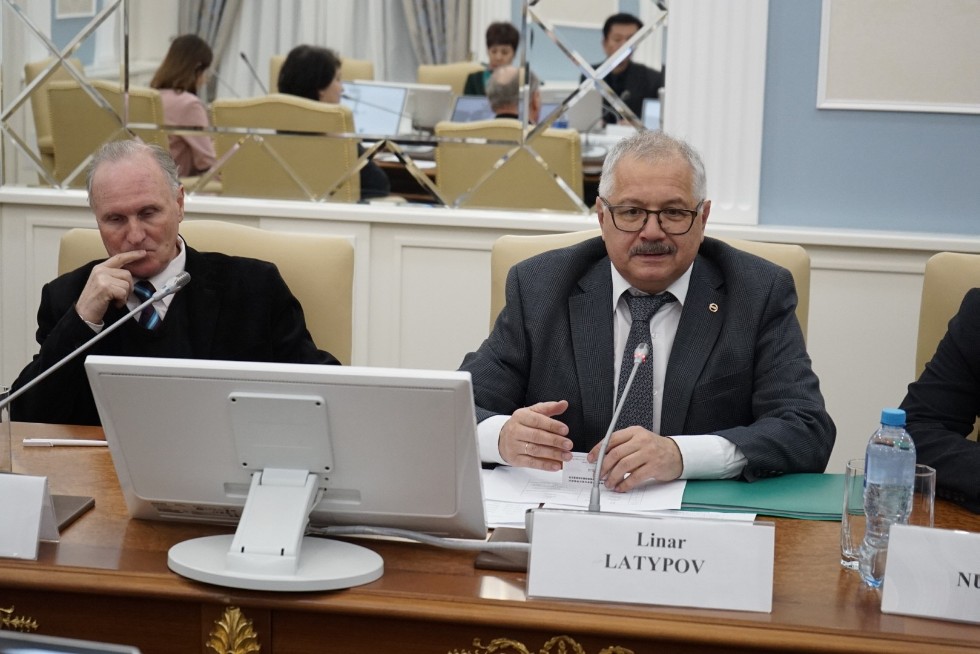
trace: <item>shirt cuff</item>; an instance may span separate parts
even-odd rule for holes
[[[93,323],[88,321],[84,319],[79,316],[79,317],[95,334],[99,334],[103,329],[105,325],[104,321],[100,321],[100,323]]]
[[[507,415],[494,415],[479,423],[477,427],[477,431],[481,460],[482,462],[489,463],[506,464],[499,452],[499,436],[503,426],[511,416]]]
[[[682,456],[683,470],[680,479],[722,479],[738,477],[748,461],[734,443],[720,436],[714,435],[669,436],[677,445]]]

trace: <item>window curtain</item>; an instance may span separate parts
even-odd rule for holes
[[[420,63],[425,64],[441,64],[468,60],[470,54],[469,39],[470,19],[470,0],[402,0],[407,26],[413,49]]]
[[[295,45],[308,44],[332,48],[343,58],[367,59],[374,62],[376,80],[415,81],[418,63],[405,26],[406,18],[400,0],[263,0],[243,3],[232,28],[227,47],[220,59],[219,69],[223,83],[217,88],[219,97],[237,96],[249,97],[264,93],[262,87],[268,87],[269,61],[273,55],[286,55]],[[244,52],[255,68],[259,81],[253,77],[239,54]]]
[[[178,7],[178,34],[197,34],[211,46],[214,58],[213,68],[218,68],[229,43],[230,37],[242,5],[242,0],[180,0]],[[213,89],[214,79],[209,97],[214,97]]]

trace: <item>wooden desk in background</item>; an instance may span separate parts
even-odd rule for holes
[[[172,544],[196,536],[229,532],[218,527],[129,520],[107,449],[98,448],[22,448],[23,437],[100,438],[101,429],[23,424],[14,424],[14,471],[48,476],[52,493],[96,496],[96,508],[65,530],[60,544],[42,543],[38,561],[0,560],[0,625],[22,617],[35,621],[39,633],[136,645],[146,654],[183,652],[383,652],[432,653],[560,651],[551,639],[564,635],[582,647],[579,651],[566,642],[568,652],[748,652],[771,651],[843,652],[976,652],[980,646],[980,626],[881,614],[878,592],[864,589],[856,574],[839,568],[839,523],[777,519],[772,614],[530,599],[525,596],[526,574],[475,570],[472,564],[476,554],[443,550],[414,543],[358,540],[383,556],[386,570],[381,580],[356,588],[334,592],[283,594],[226,589],[186,580],[167,570],[166,553]],[[942,501],[937,507],[937,526],[980,531],[980,518]],[[223,646],[225,630],[241,636],[251,629],[261,650]],[[511,639],[512,648],[489,648],[495,639]]]

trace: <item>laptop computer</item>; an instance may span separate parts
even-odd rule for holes
[[[456,98],[451,117],[452,122],[470,122],[495,118],[495,115],[486,96],[469,96],[463,95]]]
[[[400,126],[405,114],[407,91],[403,87],[370,84],[355,82],[346,82],[344,86],[344,92],[341,103],[352,110],[356,134],[385,136],[399,134]]]
[[[138,648],[129,646],[48,636],[34,633],[23,633],[4,630],[0,632],[0,654],[141,654]]]

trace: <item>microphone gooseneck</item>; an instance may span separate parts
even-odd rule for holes
[[[118,320],[75,349],[56,363],[16,391],[12,393],[0,403],[0,408],[11,403],[15,399],[23,394],[45,379],[81,353],[88,349],[110,333],[114,331],[121,326],[130,318],[142,311],[147,306],[185,287],[191,280],[190,273],[184,272],[168,280],[161,289]]]
[[[241,51],[240,56],[245,63],[253,78],[256,82],[264,94],[268,94],[268,91],[249,59],[243,51]]]
[[[650,349],[648,343],[640,343],[634,351],[632,368],[609,425],[601,444],[594,471],[592,489],[590,495],[589,512],[600,512],[600,473],[610,438],[630,390],[632,384],[638,368],[647,358]]]

